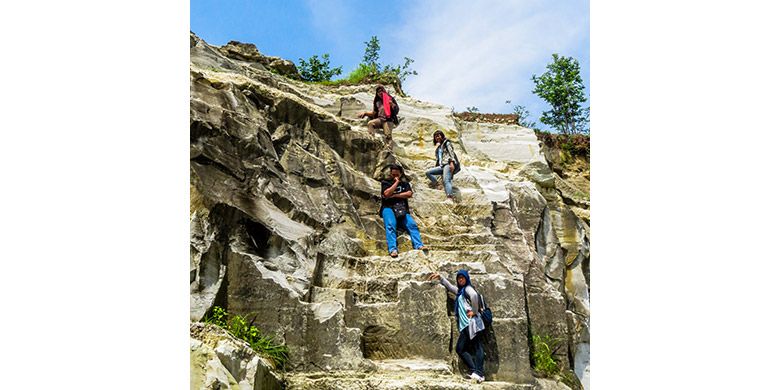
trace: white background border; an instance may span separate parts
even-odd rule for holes
[[[2,331],[4,387],[105,389],[186,388],[189,382],[188,299],[189,229],[188,107],[189,3],[184,1],[141,1],[117,4],[99,1],[32,1],[7,4],[0,15],[2,38],[2,190],[3,302]],[[775,276],[779,274],[777,247],[778,118],[778,11],[773,2],[652,1],[648,2],[594,1],[591,6],[592,196],[592,389],[766,388],[777,384],[772,375],[777,361]]]

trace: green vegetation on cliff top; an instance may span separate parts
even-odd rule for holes
[[[372,36],[370,40],[365,43],[365,52],[362,62],[344,78],[334,80],[330,79],[342,73],[342,67],[330,69],[329,54],[324,54],[321,59],[314,55],[306,61],[299,59],[300,73],[304,81],[313,82],[331,86],[369,84],[377,83],[394,85],[400,91],[402,83],[411,75],[417,75],[416,71],[410,68],[414,60],[405,56],[403,65],[383,65],[379,63],[380,42],[376,36]]]

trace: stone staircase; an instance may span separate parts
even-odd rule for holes
[[[298,82],[259,69],[243,59],[231,57],[191,35],[191,169],[196,200],[191,261],[192,319],[197,321],[211,304],[221,301],[231,312],[252,316],[257,326],[282,340],[291,348],[285,380],[287,389],[508,389],[543,388],[530,370],[528,331],[567,337],[573,328],[572,342],[588,347],[587,272],[566,270],[565,251],[575,256],[587,230],[561,202],[553,203],[556,180],[548,168],[532,131],[517,126],[455,122],[448,107],[397,96],[403,119],[393,133],[394,144],[389,147],[366,134],[364,122],[353,117],[372,105],[372,86],[331,87]],[[485,340],[487,382],[477,385],[464,379],[465,370],[454,350],[457,335],[452,299],[441,285],[426,278],[433,272],[442,272],[451,280],[460,268],[468,270],[477,289],[487,297],[496,318]],[[413,250],[407,232],[399,231],[399,258],[388,257],[383,221],[378,214],[376,171],[389,161],[403,164],[415,190],[409,205],[428,251]],[[434,163],[430,134],[440,128],[453,142],[464,169],[453,178],[456,202],[448,202],[442,187],[431,188],[424,174]],[[565,291],[580,302],[578,316],[568,316]],[[586,248],[577,259],[590,259]]]
[[[360,349],[374,369],[371,373],[333,372],[327,375],[298,373],[287,376],[290,389],[350,389],[355,388],[402,389],[519,389],[532,388],[534,383],[527,354],[527,322],[524,304],[522,277],[512,275],[502,263],[499,251],[503,244],[489,229],[494,206],[481,194],[472,194],[468,204],[446,204],[443,191],[417,185],[411,206],[428,251],[412,250],[407,232],[399,232],[399,258],[388,257],[382,221],[372,209],[361,210],[365,225],[373,226],[361,240],[366,256],[323,255],[318,258],[314,286],[310,289],[308,298],[310,303],[337,302],[343,306],[345,327],[361,332]],[[477,288],[489,297],[491,290],[515,287],[520,294],[514,302],[491,304],[497,316],[494,327],[501,329],[498,336],[513,338],[518,347],[511,351],[499,351],[490,348],[491,340],[486,343],[486,367],[488,381],[478,385],[464,376],[468,374],[454,350],[457,335],[452,298],[437,281],[428,281],[431,272],[442,272],[452,281],[457,269],[468,269]],[[473,202],[473,198],[479,198],[482,202]]]

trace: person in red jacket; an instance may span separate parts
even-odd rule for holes
[[[373,136],[378,128],[382,127],[385,135],[385,141],[389,144],[392,140],[392,131],[393,125],[398,125],[398,119],[396,114],[392,112],[397,112],[398,108],[397,104],[392,96],[387,93],[384,87],[380,85],[376,87],[376,92],[373,104],[373,111],[360,113],[357,118],[362,118],[367,117],[371,119],[368,123],[368,133]]]

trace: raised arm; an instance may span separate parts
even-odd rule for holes
[[[443,276],[439,275],[440,277],[440,284],[442,284],[446,289],[456,295],[458,291],[457,287],[452,284]]]
[[[385,198],[389,198],[393,197],[393,194],[398,186],[400,182],[397,178],[393,184],[382,192],[382,193]]]

